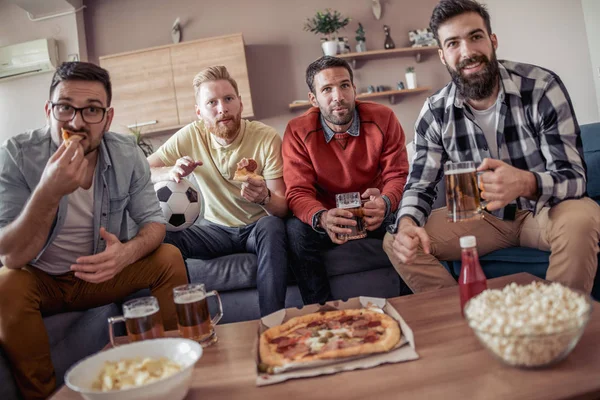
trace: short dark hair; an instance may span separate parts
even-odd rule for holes
[[[96,81],[101,83],[105,88],[107,96],[107,106],[110,106],[112,95],[112,89],[108,71],[94,64],[86,62],[63,62],[57,69],[52,79],[49,93],[50,99],[52,99],[53,93],[60,82],[73,80],[86,81]]]
[[[439,44],[442,48],[442,44],[439,39],[438,30],[443,23],[452,18],[465,13],[472,12],[479,14],[485,22],[488,34],[492,33],[490,16],[485,5],[481,4],[474,0],[441,0],[439,4],[434,9],[430,21],[430,28]]]
[[[313,94],[315,93],[314,82],[314,78],[320,71],[331,68],[338,67],[342,67],[346,69],[349,73],[351,82],[353,83],[353,73],[351,68],[347,61],[343,59],[331,56],[324,56],[314,61],[307,67],[306,74],[306,82],[310,90]]]

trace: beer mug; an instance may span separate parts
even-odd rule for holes
[[[354,226],[342,226],[342,227],[351,229],[351,234],[338,234],[338,238],[350,240],[363,238],[367,236],[366,225],[364,219],[363,203],[361,200],[359,192],[349,192],[351,193],[336,194],[336,207],[340,209],[344,209],[353,213],[353,219],[358,223]]]
[[[446,192],[447,214],[448,222],[457,222],[481,219],[484,206],[481,199],[478,184],[478,175],[476,171],[476,167],[474,161],[465,161],[467,162],[447,163],[444,166]]]
[[[115,317],[108,317],[109,329],[109,334],[111,345],[116,346],[114,338],[114,324],[120,322],[125,322],[128,337],[130,342],[134,342],[149,339],[162,338],[164,335],[164,331],[158,300],[152,296],[129,300],[123,304],[123,315]]]
[[[198,342],[204,347],[209,346],[217,341],[217,337],[213,326],[219,322],[223,315],[222,303],[218,292],[213,290],[207,293],[204,284],[193,283],[175,287],[173,291],[178,321],[178,326],[181,337],[187,338]],[[211,319],[207,301],[209,296],[216,296],[219,310],[217,314]]]

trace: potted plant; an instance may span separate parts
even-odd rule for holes
[[[367,50],[366,47],[366,41],[365,32],[363,27],[361,23],[359,21],[358,25],[358,29],[356,30],[356,34],[355,38],[357,42],[356,49],[357,52],[363,52]]]
[[[152,144],[145,139],[142,135],[142,127],[137,126],[137,124],[128,128],[132,135],[136,138],[136,142],[138,146],[142,151],[146,157],[150,156],[154,151]]]
[[[407,89],[416,89],[417,87],[417,81],[416,74],[413,66],[407,68],[405,76],[406,77]]]
[[[304,30],[317,34],[325,35],[326,40],[322,44],[324,54],[330,56],[336,56],[338,48],[337,39],[337,32],[348,24],[351,18],[343,17],[338,11],[327,9],[324,12],[318,11],[314,17],[307,19],[304,25]]]

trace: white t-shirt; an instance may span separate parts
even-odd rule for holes
[[[70,266],[75,263],[76,259],[82,256],[92,255],[94,247],[93,214],[94,188],[94,182],[89,189],[79,188],[68,196],[68,207],[65,222],[57,237],[48,247],[41,257],[34,265],[41,270],[53,275],[62,274],[70,271]]]
[[[481,128],[485,136],[491,157],[497,159],[499,159],[497,139],[497,129],[501,103],[500,100],[501,97],[499,92],[496,102],[489,108],[485,110],[478,110],[471,108],[477,125]]]

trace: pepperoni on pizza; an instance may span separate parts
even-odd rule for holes
[[[281,325],[270,328],[261,334],[259,346],[259,351],[262,363],[268,370],[276,366],[282,366],[292,363],[299,363],[317,360],[342,358],[360,355],[385,352],[394,348],[400,340],[401,334],[398,323],[388,315],[367,309],[353,309],[314,313],[293,318]]]
[[[250,158],[242,158],[242,160],[237,163],[237,171],[236,169],[233,180],[238,181],[246,182],[250,178],[254,179],[263,180],[264,178],[260,175],[256,174],[255,171],[258,166],[255,160]]]

